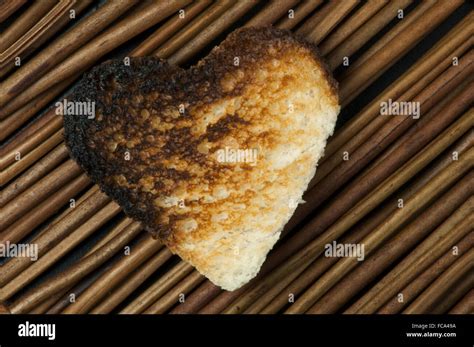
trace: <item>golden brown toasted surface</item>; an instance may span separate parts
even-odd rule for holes
[[[97,67],[86,75],[74,92],[73,101],[95,101],[95,119],[74,115],[64,115],[66,142],[72,156],[104,191],[121,205],[128,215],[143,222],[147,229],[171,246],[193,239],[199,240],[207,237],[219,222],[225,230],[242,221],[239,209],[250,204],[272,184],[271,174],[279,170],[280,158],[274,158],[273,152],[281,151],[290,139],[282,138],[282,128],[292,128],[293,119],[274,116],[287,112],[288,106],[296,110],[305,108],[296,97],[294,104],[288,105],[279,101],[290,96],[296,86],[311,93],[314,83],[305,77],[314,73],[314,80],[321,79],[323,86],[320,92],[333,108],[338,106],[337,87],[313,46],[285,31],[269,28],[254,29],[250,28],[236,31],[194,67],[184,70],[153,57],[132,58],[130,66],[125,66],[122,60],[109,61]],[[217,158],[224,148],[255,150],[258,156],[258,162],[223,162]],[[300,151],[308,148],[303,127],[293,130],[291,142]],[[267,207],[262,205],[258,210],[264,214]],[[307,71],[308,66],[315,70]]]

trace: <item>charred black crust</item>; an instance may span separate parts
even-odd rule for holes
[[[144,92],[154,87],[153,79],[148,78],[154,74],[165,74],[172,79],[177,70],[171,67],[165,62],[154,57],[132,58],[130,66],[126,66],[122,60],[116,60],[108,61],[94,68],[86,74],[71,95],[71,100],[78,101],[96,101],[96,107],[106,113],[113,112],[112,105],[105,103],[102,97],[107,91],[108,83],[113,78],[124,86],[114,94],[114,98],[127,97],[127,91],[126,86],[132,83],[139,83],[138,88]],[[105,180],[114,171],[119,172],[120,168],[111,168],[101,153],[90,148],[87,144],[90,139],[88,132],[94,121],[86,117],[66,114],[64,115],[65,141],[72,157],[86,172],[91,179],[98,184],[103,191],[117,202],[130,217],[145,221],[145,225],[152,221],[155,216],[152,210],[146,211],[134,208],[138,197],[129,190],[119,186],[107,184]]]
[[[100,187],[104,192],[118,202],[128,216],[143,222],[149,231],[164,239],[170,237],[170,230],[155,223],[160,212],[145,193],[123,187],[110,181],[110,177],[128,169],[128,181],[137,182],[139,177],[117,160],[109,160],[105,148],[93,148],[91,142],[103,143],[94,136],[106,126],[112,126],[117,119],[135,122],[134,118],[126,112],[131,95],[145,95],[155,92],[172,96],[171,100],[158,100],[153,106],[160,108],[163,104],[177,106],[184,102],[194,105],[208,104],[225,97],[237,95],[242,92],[241,85],[229,92],[224,91],[220,85],[221,78],[236,68],[232,65],[233,58],[245,52],[240,61],[240,68],[252,68],[262,59],[268,58],[265,48],[277,44],[283,49],[291,49],[296,44],[307,48],[320,64],[335,95],[337,96],[337,84],[315,46],[286,30],[264,27],[266,28],[243,28],[235,31],[218,47],[208,56],[187,71],[154,57],[130,58],[130,66],[125,65],[123,60],[113,60],[105,62],[86,73],[69,98],[73,101],[95,101],[97,111],[106,118],[106,122],[97,122],[84,116],[64,115],[65,141],[72,157]],[[164,147],[163,156],[175,153],[184,153],[198,157],[195,151],[195,144],[183,143],[182,138],[186,131],[176,132]],[[225,124],[217,124],[214,131],[207,135],[212,139],[226,135]],[[168,171],[162,173],[172,179],[188,179],[178,172]],[[157,182],[158,187],[162,182]]]

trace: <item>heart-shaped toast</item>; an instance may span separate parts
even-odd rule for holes
[[[327,138],[332,134],[339,109],[336,83],[321,60],[315,47],[287,31],[270,28],[248,28],[237,30],[195,66],[185,70],[153,57],[133,58],[128,66],[123,60],[105,62],[88,73],[78,85],[69,101],[81,105],[88,104],[95,111],[93,115],[65,113],[64,118],[66,143],[73,157],[99,186],[123,208],[127,215],[139,221],[174,252],[190,263],[214,283],[227,290],[235,290],[256,276],[268,253],[277,241],[284,226],[288,222],[315,172],[318,159],[322,156]]]

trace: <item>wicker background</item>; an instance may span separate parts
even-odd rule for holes
[[[355,0],[216,1],[198,0],[141,1],[125,0],[94,3],[88,0],[34,1],[14,0],[0,2],[0,128],[1,148],[0,243],[37,243],[41,255],[35,263],[26,258],[3,259],[0,266],[0,311],[16,313],[305,313],[472,313],[474,304],[473,277],[473,142],[473,5],[463,1]],[[102,193],[69,157],[62,139],[62,120],[50,106],[63,98],[85,70],[109,58],[154,54],[186,67],[196,62],[236,27],[266,25],[289,29],[318,44],[340,84],[342,108],[335,135],[330,139],[325,155],[301,205],[285,229],[285,234],[268,258],[258,278],[236,292],[223,292],[141,230],[140,224],[125,217],[118,206]],[[328,258],[322,253],[326,242],[364,243],[366,259],[362,263],[352,258]],[[379,115],[380,102],[390,99],[421,103],[421,118]],[[344,57],[349,57],[349,66],[342,65]],[[76,18],[69,18],[72,8]]]

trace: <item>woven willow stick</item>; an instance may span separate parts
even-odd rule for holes
[[[69,267],[69,270],[55,276],[48,281],[39,285],[13,303],[9,309],[14,313],[22,313],[26,312],[45,300],[50,296],[64,289],[69,287],[71,283],[75,283],[96,269],[115,254],[137,236],[142,230],[140,223],[134,222],[123,229],[119,236],[113,239],[98,250],[81,261]],[[122,223],[127,223],[130,221],[125,221]]]
[[[21,217],[2,234],[2,240],[6,240],[12,243],[17,243],[31,232],[32,230],[50,217],[66,204],[70,202],[71,199],[89,186],[90,182],[89,178],[83,174],[74,179],[70,182],[62,189],[52,195],[43,201],[37,206],[32,209],[26,214]]]
[[[389,44],[391,40],[395,38],[408,28],[409,26],[418,21],[424,16],[425,16],[427,11],[436,4],[436,0],[428,0],[421,2],[405,17],[395,26],[387,33],[380,39],[372,45],[355,61],[350,65],[350,69],[356,69],[361,66],[375,53],[379,51],[385,47]]]
[[[381,8],[385,6],[389,2],[386,0],[373,0],[365,3],[349,18],[333,32],[330,36],[325,39],[319,47],[322,54],[326,56],[328,54],[337,46],[342,43],[362,25],[375,15]]]
[[[84,194],[77,199],[74,197],[86,188],[91,185],[90,180],[84,173],[72,181],[68,183],[65,187],[53,193],[45,200],[17,220],[14,224],[9,227],[8,231],[5,231],[5,235],[2,234],[2,239],[12,242],[13,239],[17,239],[27,235],[30,232],[39,224],[51,216],[62,208],[67,207],[60,215],[55,217],[48,225],[42,226],[39,231],[39,236],[48,228],[55,224],[71,212],[82,202],[98,190],[98,186],[94,186]]]
[[[0,194],[0,207],[3,207],[8,202],[23,192],[29,187],[56,167],[68,157],[68,150],[64,144],[60,144],[44,157],[39,160],[36,164],[4,188]]]
[[[130,269],[134,269],[140,265],[163,248],[162,244],[158,242],[149,235],[145,235],[134,248],[136,248],[131,250],[130,255],[125,256],[115,264],[112,267],[107,273],[96,281],[88,288],[82,294],[75,302],[70,304],[62,313],[86,313],[105,295],[116,285],[118,284],[127,276]],[[171,255],[170,251],[165,251],[169,253],[162,257],[162,262],[166,261]]]
[[[21,173],[46,154],[59,144],[63,139],[63,130],[61,129],[54,134],[43,142],[42,141],[41,145],[34,149],[22,158],[11,165],[4,171],[0,174],[0,185],[3,186],[15,177]]]
[[[3,141],[25,123],[52,100],[60,91],[60,88],[62,88],[62,82],[60,84],[40,95],[28,103],[10,116],[6,119],[0,121],[0,141]]]
[[[156,281],[122,310],[120,313],[125,314],[136,314],[141,313],[161,297],[178,283],[182,279],[195,268],[181,260],[178,264],[164,274]]]
[[[299,300],[286,311],[288,313],[295,313],[304,312],[311,303],[319,299],[323,294],[346,274],[358,264],[352,258],[344,258],[339,261],[330,271],[325,273],[316,283],[312,285],[310,289],[304,293]],[[371,254],[373,250],[389,237],[396,231],[397,226],[393,224],[394,219],[399,223],[414,215],[412,214],[401,219],[397,218],[402,212],[393,214],[386,224],[382,225],[375,231],[365,239],[360,242],[365,245],[365,252],[366,256]],[[406,209],[411,202],[419,201],[423,198],[430,200],[436,198],[439,192],[438,188],[430,184],[417,195],[409,201],[401,211]],[[431,189],[433,189],[434,195],[424,197],[429,194]],[[422,201],[424,205],[428,202]],[[443,174],[436,178],[444,176]],[[449,168],[446,172],[450,172]],[[439,182],[439,180],[434,180]]]
[[[263,314],[276,313],[289,303],[290,294],[294,298],[311,284],[318,277],[336,263],[337,258],[319,257],[314,261],[302,272],[298,275],[289,274],[293,278],[278,283],[267,292],[258,300],[247,308],[244,313],[250,314],[265,313]],[[364,237],[370,233],[373,228],[363,228],[357,229],[342,238],[340,243],[358,243]],[[368,224],[374,227],[378,224],[372,222]]]
[[[48,291],[54,291],[56,296],[60,298],[59,302],[56,298],[54,305],[49,309],[47,313],[57,314],[62,312],[68,306],[71,304],[71,295],[74,294],[74,299],[80,296],[94,283],[104,274],[117,264],[116,260],[93,272],[92,276],[82,279],[90,272],[96,269],[122,248],[125,244],[124,242],[116,243],[115,240],[125,237],[128,239],[127,243],[132,241],[133,237],[139,233],[141,229],[140,224],[128,218],[122,218],[120,222],[102,239],[97,243],[85,254],[81,260],[72,266],[72,272],[76,274],[72,280],[66,286],[60,279],[54,278],[50,281],[45,281],[44,285],[48,286]],[[30,292],[29,296],[34,295]],[[17,302],[22,301],[18,298]]]
[[[390,99],[397,99],[412,86],[440,64],[448,58],[452,63],[452,58],[456,49],[465,43],[469,41],[472,36],[472,20],[474,20],[474,14],[470,14],[458,24],[426,53],[406,72],[402,76],[383,91],[377,99],[378,103],[372,103],[361,112],[346,123],[330,140],[325,150],[325,159],[331,155],[345,143],[362,130],[376,118],[380,110],[380,102]],[[421,85],[421,89],[408,94],[407,98],[410,99],[420,92],[425,87]]]
[[[116,237],[122,232],[123,228],[114,228],[107,233],[107,234],[91,247],[91,249],[83,256],[85,257],[95,252]],[[120,219],[120,221],[116,224],[119,225],[123,225],[124,227],[127,226],[133,222],[133,220],[125,216]]]
[[[183,6],[191,2],[191,0],[168,0],[157,2],[150,2],[141,10],[131,14],[115,25],[93,39],[63,61],[58,65],[38,79],[16,99],[21,100],[20,104],[15,104],[16,109],[20,107],[55,84],[73,76],[77,76],[77,73],[89,68],[98,60],[103,56],[128,40],[139,34],[170,15]],[[10,103],[7,111],[4,110],[0,111],[0,115],[9,112],[15,111]],[[8,92],[9,85],[5,88]],[[0,95],[0,106],[2,99]]]
[[[60,118],[53,112],[45,112],[36,119],[21,130],[2,147],[0,149],[0,157],[3,158],[6,154],[11,152],[15,152],[15,148],[21,145],[38,131],[53,120],[53,118]],[[60,122],[58,130],[62,126],[62,122]]]
[[[426,35],[430,32],[452,13],[457,8],[462,4],[462,0],[456,0],[448,2],[436,3],[433,7],[429,8],[419,20],[412,23],[406,27],[404,31],[385,44],[384,49],[380,49],[371,56],[357,69],[349,67],[342,78],[343,83],[341,83],[340,94],[343,101],[342,105],[346,105],[356,97],[363,90],[380,76],[384,72],[398,60],[393,58],[395,57],[399,59]]]
[[[100,192],[95,192],[83,202],[74,208],[74,211],[70,213],[37,237],[31,241],[38,245],[38,256],[41,258],[44,253],[48,251],[62,239],[76,228],[83,223],[107,203],[111,200],[104,194]],[[0,286],[3,286],[10,281],[24,269],[32,265],[28,258],[13,258],[4,265],[0,270]]]
[[[474,289],[472,289],[452,308],[449,312],[449,314],[472,314],[474,311]]]
[[[48,229],[55,225],[56,224],[61,220],[74,211],[75,207],[71,207],[69,204],[69,208],[67,208],[58,215],[54,217],[52,221],[46,225],[40,227],[38,233],[34,236],[35,241],[40,236],[46,233],[47,233]],[[77,207],[81,204],[87,199],[94,194],[99,191],[98,186],[93,185],[78,198],[75,204]]]
[[[454,91],[450,90],[450,85],[441,76],[422,93],[429,95],[440,101],[421,121],[416,122],[415,129],[424,128],[421,134],[420,142],[413,141],[405,137],[400,140],[400,144],[394,147],[397,155],[393,155],[381,165],[377,165],[377,170],[370,170],[370,177],[360,177],[356,182],[352,181],[344,190],[345,199],[339,199],[326,205],[318,214],[317,222],[311,221],[305,228],[305,232],[301,232],[292,237],[301,245],[306,244],[313,235],[317,235],[334,222],[360,199],[371,191],[375,185],[379,183],[414,154],[440,132],[459,115],[473,102],[469,87],[473,84],[467,80],[459,84]],[[404,136],[410,126],[415,120],[402,117],[391,117],[383,127],[366,142],[360,145],[354,152],[350,153],[350,160],[343,162],[329,175],[322,180],[313,188],[306,193],[303,198],[307,203],[294,213],[293,219],[289,221],[288,228],[292,227],[320,205],[343,184],[372,162],[382,149],[387,147],[400,137]],[[412,145],[403,147],[404,142]],[[450,91],[449,97],[444,96]],[[427,121],[434,118],[433,122]]]
[[[409,6],[413,1],[411,0],[404,0],[402,1],[390,1],[370,19],[330,53],[327,58],[329,66],[334,69],[341,64],[345,56],[349,57],[366,44],[374,36],[394,19],[397,15],[399,10],[402,10]]]
[[[285,279],[284,283],[278,283],[267,292],[247,309],[246,308],[245,313],[258,313],[271,314],[276,313],[281,310],[284,306],[289,304],[290,295],[295,298],[311,284],[321,275],[337,262],[337,258],[324,257],[322,256],[318,258],[299,275],[295,280],[290,283]],[[360,223],[354,227],[337,242],[340,243],[358,243],[374,229],[396,209],[391,207],[396,205],[396,201],[392,203],[385,203],[382,209],[376,214],[364,219],[362,224]],[[407,198],[413,195],[416,187],[420,187],[430,180],[424,176],[418,180],[414,186],[410,190]],[[282,290],[283,284],[286,284]]]
[[[253,7],[256,5],[257,1],[251,0],[241,1],[237,2],[221,16],[199,33],[186,45],[169,57],[169,62],[173,64],[179,65],[188,60],[208,44],[216,37],[235,22]]]
[[[43,44],[55,34],[61,30],[69,23],[74,22],[76,17],[80,15],[93,0],[74,1],[76,0],[68,0],[59,2],[55,1],[54,8],[36,21],[33,17],[39,16],[38,9],[32,6],[26,11],[14,22],[5,30],[10,31],[10,40],[12,44],[4,50],[0,49],[2,60],[0,71],[0,79],[8,73],[15,68],[14,57],[20,57],[24,60],[30,56],[35,50]],[[35,5],[41,4],[44,6],[47,1],[38,1]],[[75,11],[75,17],[71,18],[72,11]],[[19,35],[22,37],[13,38]]]
[[[182,30],[159,47],[159,48],[152,53],[161,58],[165,59],[182,47],[201,31],[206,28],[209,24],[220,16],[234,4],[232,1],[219,1],[209,8],[190,23]]]
[[[2,76],[12,69],[14,66],[13,62],[16,57],[26,58],[33,49],[43,43],[52,35],[50,29],[57,30],[62,26],[69,21],[71,21],[70,15],[70,11],[76,11],[80,12],[90,1],[81,2],[80,6],[72,7],[76,4],[76,0],[63,0],[63,1],[56,3],[54,7],[45,15],[41,19],[37,21],[30,22],[33,26],[10,45],[2,52],[0,61],[2,69],[0,73]],[[59,28],[55,28],[57,25]],[[50,32],[48,36],[48,31]]]
[[[393,269],[361,298],[345,311],[345,313],[373,313],[377,310],[412,280],[420,274],[431,264],[466,234],[470,231],[469,220],[468,216],[471,215],[474,207],[474,199],[472,198],[467,201],[412,252],[406,257]],[[473,148],[469,151],[473,153]],[[469,155],[468,151],[465,156]]]
[[[437,301],[441,300],[442,298],[450,288],[450,286],[460,280],[464,275],[468,276],[468,285],[470,289],[474,283],[474,277],[472,276],[472,272],[474,265],[474,248],[471,248],[468,252],[460,257],[449,269],[444,272],[431,284],[429,288],[424,291],[403,313],[408,314],[415,314],[436,312],[438,308],[433,307]],[[471,224],[471,232],[474,224],[474,215],[472,214],[466,218]]]
[[[402,310],[409,304],[425,289],[448,268],[450,267],[459,256],[454,254],[453,249],[449,249],[443,256],[434,262],[431,266],[399,292],[403,294],[403,301],[400,303],[398,296],[394,297],[387,302],[376,312],[380,314],[387,314],[398,313]],[[455,245],[459,254],[463,254],[471,248],[474,244],[474,236],[471,232]]]
[[[75,80],[73,79],[69,79],[57,84],[27,103],[27,104],[20,108],[5,119],[0,121],[0,141],[5,139],[29,120],[42,109],[47,105],[71,83]],[[16,137],[11,141],[19,143]],[[38,123],[38,119],[34,121]],[[43,115],[39,117],[45,117]]]
[[[150,276],[157,270],[167,261],[171,258],[172,254],[168,249],[164,247],[155,255],[141,266],[135,266],[133,273],[126,277],[125,281],[115,287],[110,295],[108,296],[90,311],[90,313],[101,314],[110,313],[115,308],[136,289]],[[154,242],[158,242],[155,239]],[[113,278],[114,282],[115,278]]]
[[[256,301],[245,313],[258,313],[268,303],[279,294],[279,297],[270,304],[262,313],[275,313],[288,303],[288,296],[290,293],[295,296],[299,294],[306,288],[331,265],[337,262],[335,258],[329,258],[322,257],[316,261],[293,283],[289,284],[286,289],[280,292],[273,288],[263,296]],[[374,262],[370,260],[360,265],[356,277],[354,272],[347,276],[331,291],[326,294],[329,300],[336,300],[338,296],[347,295],[351,295],[347,292],[356,290],[360,281],[362,286],[370,280],[363,280],[368,276],[374,276],[377,274],[374,269],[362,269],[361,266],[374,266]],[[394,198],[376,217],[364,221],[364,224],[356,228],[356,232],[343,239],[340,243],[360,243],[359,234],[363,236],[368,234],[377,227],[377,225],[385,221],[396,209],[398,198]],[[434,173],[438,172],[451,163],[451,158],[444,161],[443,165],[438,165],[429,175],[425,175],[409,188],[408,187],[403,195],[403,199],[407,200],[432,179]],[[466,192],[466,187],[463,187],[464,190],[458,189],[450,194],[460,205],[469,195],[469,188]],[[312,303],[310,298],[306,297],[304,302],[297,301],[295,305],[300,305],[295,310],[303,313]],[[445,132],[441,137],[450,142],[454,132],[449,133]],[[455,205],[450,211],[447,203],[440,206],[448,213],[455,209]],[[320,306],[325,310],[330,310],[330,303],[326,302]],[[385,252],[381,252],[384,256],[394,251],[395,247],[391,247]],[[420,227],[416,226],[414,230],[420,233]],[[343,282],[348,283],[347,287],[339,285]],[[397,245],[405,247],[407,242]],[[439,211],[436,218],[440,218],[441,214]],[[435,219],[431,218],[429,222],[433,223]],[[280,283],[275,286],[281,287]],[[409,234],[413,237],[413,232]],[[318,312],[321,313],[330,313],[328,312]],[[472,143],[472,139],[468,143]],[[288,282],[286,278],[284,282]],[[301,307],[302,304],[306,306]]]
[[[355,226],[352,233],[338,243],[359,243],[361,238],[369,233],[390,216],[397,208],[398,199],[401,198],[405,201],[411,197],[452,162],[452,157],[445,155],[444,157],[440,157],[434,165],[430,165],[428,171],[424,172],[421,177],[417,177],[416,181],[388,201],[372,217],[364,219],[363,224]],[[295,281],[289,285],[274,298],[260,313],[276,313],[286,305],[288,304],[288,294],[293,294],[295,298],[321,275],[330,266],[336,262],[337,258],[320,257]],[[474,134],[466,134],[454,147],[450,149],[450,152],[456,151],[460,154],[464,153],[474,142]],[[359,280],[357,276],[357,281],[348,289],[340,283],[329,292],[319,301],[323,303],[325,296],[329,300],[336,301],[338,296],[343,295],[347,295],[350,293],[339,293],[337,288],[343,287],[343,291],[356,290]],[[326,313],[331,310],[330,302],[325,302],[325,305],[320,305]],[[448,210],[448,205],[442,207]],[[269,293],[265,293],[265,298],[267,297]],[[350,276],[355,277],[351,272]],[[330,295],[335,295],[334,299]],[[343,282],[346,282],[344,278]]]
[[[57,301],[62,296],[59,294],[55,294],[51,296],[46,300],[37,306],[33,309],[24,313],[33,314],[45,314]]]
[[[77,297],[113,265],[110,263],[99,268],[93,273],[84,279],[78,278],[63,288],[63,287],[53,295],[53,300],[46,300],[29,312],[39,311],[39,313],[60,313],[64,308],[70,304],[71,300],[71,294]],[[133,221],[128,218],[123,218],[117,222],[116,226],[109,231],[105,237],[104,237],[91,248],[87,252],[82,258],[86,258],[111,241],[114,237],[119,237],[125,228],[130,226]]]
[[[179,303],[180,296],[185,295],[189,292],[205,279],[199,272],[193,271],[186,279],[178,284],[171,289],[163,296],[157,301],[144,311],[145,314],[157,314],[166,312],[169,309],[175,304]]]
[[[308,32],[302,35],[305,35],[307,40],[313,43],[318,44],[343,20],[360,1],[356,0],[347,0],[345,1],[335,1],[331,2],[327,5],[314,17],[316,25]],[[305,24],[311,21],[311,19],[305,23]],[[328,9],[328,12],[325,11]]]
[[[473,69],[473,58],[474,54],[472,49],[468,54],[462,57],[462,69],[457,66],[452,66],[452,56],[446,57],[443,62],[439,64],[405,92],[395,101],[400,102],[412,100],[420,102],[420,112],[423,113],[427,109],[437,102],[437,98],[430,95],[432,88],[427,87],[435,80],[435,85],[442,85],[444,89],[452,87],[445,85],[449,82],[453,87],[471,73]],[[356,134],[351,138],[335,152],[326,156],[323,163],[318,169],[315,176],[311,181],[309,186],[311,187],[318,183],[340,164],[343,162],[344,152],[352,153],[365,142],[387,122],[387,118],[380,115],[378,110],[378,115]],[[471,47],[472,43],[468,41],[456,49],[454,53],[459,57],[465,51]],[[375,111],[376,107],[380,111],[380,99],[367,106]],[[448,66],[451,66],[448,71],[444,72]],[[442,77],[437,77],[443,72]],[[365,116],[363,111],[361,117]]]
[[[283,0],[285,1],[277,0],[272,0],[261,10],[251,19],[244,25],[245,27],[262,26],[266,26],[271,25],[284,15],[284,14],[301,0]]]
[[[28,284],[37,277],[44,272],[53,264],[92,234],[113,217],[120,212],[120,207],[116,204],[112,202],[101,209],[83,224],[63,239],[47,253],[42,255],[37,261],[32,264],[20,274],[12,280],[4,285],[0,290],[0,300],[6,300]]]
[[[31,136],[9,152],[4,154],[0,160],[0,169],[4,169],[15,161],[18,155],[23,156],[27,154],[31,150],[37,146],[48,138],[54,133],[58,131],[62,126],[62,120],[60,117],[56,117],[42,127]]]
[[[356,293],[373,280],[384,270],[425,237],[440,223],[445,219],[463,203],[474,191],[473,187],[467,182],[462,182],[446,194],[432,206],[425,211],[414,221],[388,242],[368,259],[345,277],[310,308],[309,308],[316,300],[305,298],[304,302],[300,303],[301,311],[307,311],[309,313],[334,313],[352,298]]]
[[[50,314],[59,314],[71,303],[71,299],[79,297],[88,287],[110,269],[114,262],[114,258],[111,261],[100,267],[90,274],[85,278],[79,281],[77,280],[73,281],[73,283],[78,283],[73,286],[69,283],[69,288],[67,287],[58,292],[59,300],[56,300],[54,304],[50,307],[49,307],[45,313]]]
[[[467,266],[471,265],[471,272],[469,272],[463,276],[461,276],[462,278],[452,284],[451,289],[445,292],[445,296],[438,300],[432,309],[430,310],[431,314],[446,314],[464,295],[468,293],[470,289],[474,288],[474,278],[472,275],[472,265],[470,264]]]
[[[132,249],[131,255],[124,256],[118,261],[107,269],[102,276],[84,290],[83,296],[81,296],[77,307],[75,303],[65,310],[66,313],[86,313],[99,302],[96,313],[109,313],[105,310],[111,310],[117,305],[132,291],[138,287],[147,277],[144,271],[140,272],[142,276],[136,276],[140,271],[135,269],[146,269],[146,274],[151,274],[168,260],[171,256],[167,249],[163,248],[163,245],[153,239],[148,235],[144,235]],[[99,301],[107,294],[109,294],[103,301]],[[113,239],[107,234],[109,241]],[[125,283],[120,282],[126,279]],[[131,275],[134,270],[136,272]]]
[[[281,29],[285,29],[289,30],[292,29],[306,17],[310,13],[316,8],[324,1],[321,0],[314,0],[310,1],[302,1],[294,10],[293,8],[294,13],[294,17],[286,16],[279,20],[275,26]]]
[[[76,163],[71,160],[64,163],[49,175],[43,178],[39,181],[29,190],[25,191],[0,210],[0,230],[4,229],[20,217],[27,211],[51,193],[80,174],[80,170]],[[0,241],[2,238],[0,232]]]
[[[260,299],[245,312],[254,313],[275,314],[289,304],[288,299],[291,294],[295,299],[305,290],[320,276],[331,266],[337,261],[337,258],[329,258],[321,256],[293,282],[288,285],[285,289],[273,296],[272,301],[263,309],[261,309]],[[319,300],[308,312],[313,313],[330,313],[335,311],[335,307],[331,307],[338,298],[330,297],[335,293],[339,295],[347,295],[347,293],[338,294],[337,290],[347,290],[339,284],[334,287]],[[353,238],[351,233],[348,238],[344,238],[337,243],[359,243],[359,239]],[[273,292],[273,288],[262,297],[267,301],[266,297]],[[370,230],[355,229],[357,233],[364,231],[370,232]],[[346,276],[341,283],[346,284]],[[351,287],[350,290],[353,291],[358,290]],[[396,207],[396,200],[392,205]]]
[[[24,90],[25,86],[29,85],[32,80],[36,80],[48,72],[53,67],[77,49],[93,38],[99,32],[106,27],[137,2],[133,0],[126,0],[124,1],[107,3],[78,24],[71,30],[67,32],[39,53],[12,76],[2,83],[0,85],[2,92],[0,95],[0,107],[4,106],[10,100]],[[0,112],[2,116],[7,115]]]
[[[415,101],[421,101],[420,114],[422,114],[422,121],[416,122],[416,126],[407,131],[403,137],[406,139],[410,137],[412,133],[416,131],[417,128],[430,121],[433,116],[447,100],[443,98],[447,91],[459,89],[460,84],[467,86],[468,80],[465,78],[474,71],[473,56],[473,50],[464,59],[465,63],[462,70],[452,67],[434,82],[443,86],[433,95],[430,86],[421,92],[415,99]],[[364,138],[368,138],[369,134],[383,125],[384,117],[380,116],[373,121],[340,149],[340,157],[342,157],[344,149],[348,154],[353,152],[364,142]],[[341,161],[339,157],[335,155],[325,162],[320,175],[313,180],[317,183],[329,173],[332,168],[336,167]],[[391,155],[395,147],[392,147],[390,150],[385,152],[382,157],[379,157],[376,161],[371,163],[370,167],[376,166]],[[434,107],[425,117],[426,110],[434,106]],[[398,101],[404,102],[403,97]]]
[[[2,59],[3,57],[3,52],[13,43],[19,38],[48,12],[55,5],[56,1],[52,0],[47,0],[34,3],[20,16],[9,26],[2,31],[2,40],[0,43],[0,53],[2,53]]]
[[[184,16],[182,17],[177,15],[171,18],[162,25],[151,35],[136,48],[132,51],[131,56],[142,56],[150,54],[157,48],[195,17],[208,7],[213,2],[210,0],[203,0],[192,3],[184,8]]]
[[[211,282],[207,280],[203,282],[200,286],[191,293],[187,299],[184,304],[180,305],[173,309],[173,313],[178,314],[198,313],[201,310],[205,310],[206,305],[209,305],[209,303],[221,294],[222,290]],[[212,309],[209,313],[213,313]],[[202,313],[208,313],[203,311]]]
[[[433,122],[433,124],[439,123],[435,114],[440,111],[444,104],[453,97],[453,93],[449,94],[445,99],[440,102],[439,94],[446,90],[451,90],[455,91],[469,86],[469,82],[472,81],[471,75],[474,71],[474,52],[472,49],[463,59],[470,64],[463,68],[463,70],[456,72],[461,72],[453,77],[450,73],[453,69],[452,67],[442,75],[441,79],[444,84],[440,91],[437,92],[434,96],[428,98],[426,102],[422,104],[421,109],[422,119],[419,121],[403,135],[403,141],[409,143],[415,141],[413,137],[420,127],[428,126],[427,123]],[[392,146],[390,149],[383,153],[377,160],[370,164],[369,169],[388,159],[397,150],[397,146]],[[428,113],[424,112],[426,108],[432,108]],[[429,92],[429,87],[421,93]],[[448,124],[445,120],[444,124]]]
[[[30,310],[23,313],[32,314],[59,314],[70,302],[72,297],[75,297],[79,295],[90,285],[93,279],[95,279],[104,273],[103,269],[100,268],[89,278],[83,281],[78,285],[73,288],[67,288],[70,290],[64,290],[60,292],[56,293],[52,295],[41,303]]]
[[[322,22],[324,22],[323,27],[333,26],[330,24],[339,18],[343,17],[354,7],[356,6],[359,1],[332,1],[327,3],[326,3],[314,13],[311,17],[306,20],[296,32],[298,35],[305,36],[310,35],[318,26]]]
[[[7,1],[0,3],[0,23],[1,23],[7,19],[16,11],[27,1],[25,0],[13,0],[11,1]]]

